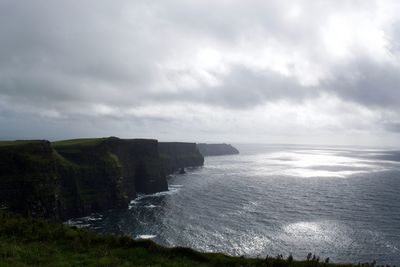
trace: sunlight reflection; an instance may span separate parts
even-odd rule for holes
[[[285,175],[304,178],[321,177],[328,177],[345,178],[355,174],[387,170],[387,168],[376,164],[376,160],[372,161],[367,159],[357,158],[340,155],[338,151],[311,150],[295,150],[297,151],[285,152],[276,152],[268,154],[265,154],[256,159],[258,162],[263,161],[265,168],[257,169],[260,175],[267,173],[271,175]]]
[[[285,233],[292,236],[299,237],[306,237],[316,239],[321,239],[325,236],[324,231],[320,223],[314,222],[298,222],[291,224],[287,225],[283,228]]]
[[[328,177],[345,178],[351,175],[356,174],[368,172],[366,170],[354,171],[335,171],[319,170],[303,168],[304,169],[296,168],[294,169],[287,170],[283,172],[282,173],[286,175],[300,177],[305,178],[310,177]]]
[[[290,224],[283,227],[283,233],[287,239],[291,240],[291,242],[295,242],[309,244],[313,244],[313,246],[324,243],[338,243],[342,246],[346,245],[347,246],[351,244],[352,240],[347,236],[348,229],[342,225],[335,222],[329,221],[317,221],[309,222],[303,221]]]

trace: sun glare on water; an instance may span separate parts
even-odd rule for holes
[[[282,152],[275,152],[256,156],[258,162],[263,161],[265,168],[262,167],[257,169],[258,175],[264,175],[268,172],[268,175],[285,175],[302,178],[325,177],[346,178],[352,175],[385,170],[384,167],[376,165],[376,161],[372,161],[367,159],[350,157],[345,155],[340,155],[339,153],[326,150],[317,151],[311,150],[294,150],[296,151]]]

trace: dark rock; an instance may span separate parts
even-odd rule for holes
[[[204,158],[199,151],[195,143],[170,142],[159,142],[159,150],[160,156],[163,162],[166,175],[171,174],[185,167],[194,167],[203,166],[204,162]]]
[[[59,185],[58,187],[59,177],[57,171],[57,160],[51,147],[50,142],[44,141],[33,141],[27,142],[23,141],[7,142],[1,142],[0,147],[0,204],[10,210],[39,217],[50,218],[54,220],[60,219],[57,207],[59,199]]]
[[[160,143],[156,140],[144,139],[120,139],[116,137],[107,138],[81,139],[68,140],[51,143],[47,140],[0,142],[0,207],[35,217],[40,217],[55,221],[61,221],[73,217],[81,217],[91,213],[104,211],[109,209],[126,208],[130,200],[134,199],[138,192],[148,194],[168,190],[166,175],[177,171],[184,172],[185,167],[203,166],[204,158],[198,150],[195,143]]]
[[[114,137],[110,138],[70,140],[52,143],[45,141],[25,142],[21,144],[15,142],[8,145],[0,145],[0,204],[6,206],[11,210],[37,217],[42,217],[57,221],[115,208],[123,208],[128,206],[130,200],[136,197],[137,192],[152,193],[168,190],[163,164],[158,154],[158,142],[154,140],[135,139],[126,140]]]
[[[80,215],[101,211],[112,208],[126,208],[130,200],[135,198],[138,192],[145,193],[153,193],[168,190],[168,188],[161,160],[158,153],[158,143],[156,140],[134,139],[129,140],[112,137],[104,139],[96,144],[60,145],[55,145],[55,149],[59,153],[74,166],[80,166],[64,177],[61,192],[73,192],[65,194],[69,196],[75,196],[79,197],[71,202],[67,202],[64,211],[76,213]],[[66,217],[77,217],[73,214]]]
[[[239,154],[239,152],[236,148],[229,144],[211,144],[199,143],[201,144],[197,144],[197,147],[200,152],[203,156],[213,156],[224,155]]]

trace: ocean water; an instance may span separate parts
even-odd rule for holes
[[[223,252],[228,254],[260,257],[291,254],[298,259],[304,259],[309,252],[317,254],[322,258],[330,257],[331,261],[356,263],[376,260],[381,264],[400,264],[400,152],[393,150],[277,145],[236,145],[242,154],[206,158],[204,167],[188,169],[185,175],[173,175],[169,180],[169,191],[140,197],[132,201],[128,211],[112,211],[69,221],[69,223],[103,232],[125,233],[135,238],[149,238],[160,244],[168,246],[184,246],[203,251]]]

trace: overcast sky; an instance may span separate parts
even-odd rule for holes
[[[38,138],[55,139],[96,136],[144,137],[165,140],[219,142],[348,144],[379,146],[400,146],[400,1],[333,0],[329,1],[294,1],[162,0],[87,0],[83,1],[31,0],[0,0],[0,139]]]

